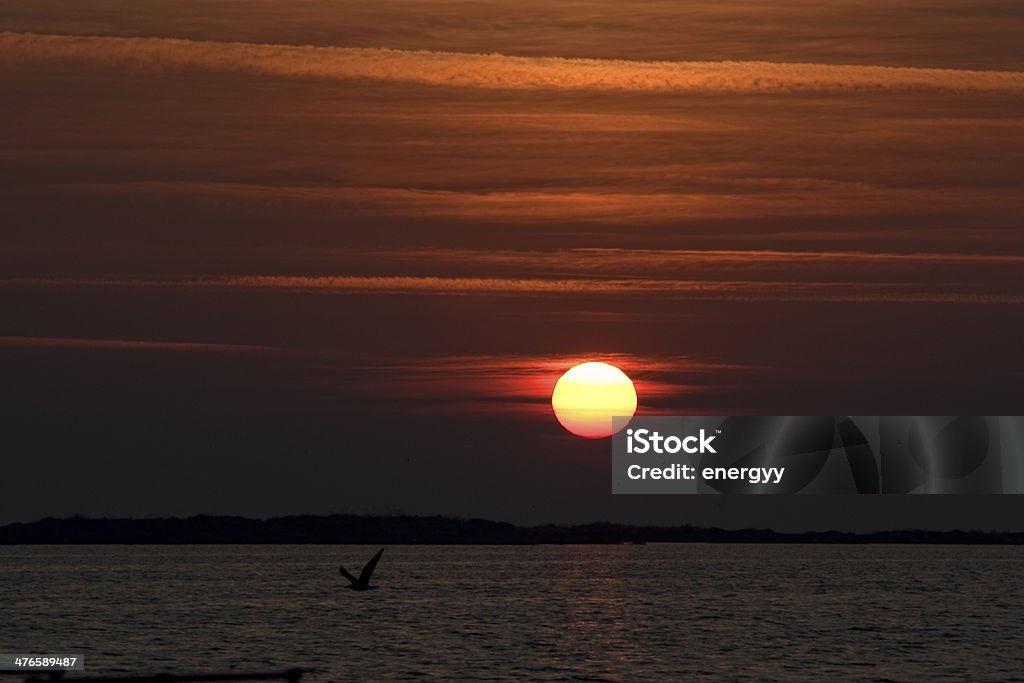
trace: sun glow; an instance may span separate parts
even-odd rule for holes
[[[575,435],[591,438],[603,438],[613,434],[612,418],[616,416],[632,417],[637,407],[637,396],[635,388],[629,377],[617,367],[603,362],[587,362],[575,366],[563,374],[556,383],[551,400],[555,416],[564,427]]]

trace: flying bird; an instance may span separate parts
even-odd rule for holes
[[[371,590],[377,587],[369,585],[370,578],[384,551],[383,547],[369,560],[363,568],[358,578],[355,577],[342,566],[339,567],[340,574],[348,580],[350,584],[347,588],[351,590],[360,591]]]

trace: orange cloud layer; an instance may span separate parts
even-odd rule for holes
[[[363,48],[322,47],[130,37],[73,36],[3,32],[0,36],[0,62],[86,62],[133,68],[198,68],[289,76],[344,79],[363,78],[446,86],[510,89],[604,89],[658,91],[701,90],[748,92],[775,92],[894,89],[916,90],[1024,92],[1024,73],[1020,72],[749,61],[683,62],[515,57],[501,55]]]
[[[148,287],[264,289],[327,293],[349,291],[371,293],[410,294],[611,295],[660,295],[698,300],[725,301],[759,301],[902,302],[1024,304],[1024,295],[1013,292],[965,292],[924,283],[890,283],[779,281],[728,281],[620,278],[612,279],[580,278],[549,279],[539,278],[367,276],[324,276],[320,277],[255,275],[251,276],[186,279],[15,278],[0,280],[0,286],[115,287]]]

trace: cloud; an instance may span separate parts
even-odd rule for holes
[[[891,302],[997,304],[1023,304],[1024,295],[1014,292],[990,291],[964,291],[955,283],[944,286],[926,283],[831,281],[700,280],[629,278],[602,279],[596,278],[415,277],[409,276],[298,276],[253,275],[170,279],[11,278],[0,280],[0,286],[30,287],[181,288],[295,291],[307,293],[375,293],[406,295],[576,295],[659,296],[704,301]]]
[[[268,350],[267,347],[235,344],[156,341],[109,339],[17,336],[0,336],[0,348],[11,349],[21,348],[26,349],[78,349],[101,350],[209,352],[252,352]]]
[[[453,248],[410,248],[386,250],[351,250],[353,258],[373,258],[377,263],[386,260],[393,264],[430,264],[450,268],[464,262],[496,268],[515,269],[519,272],[539,271],[582,272],[624,272],[628,270],[649,273],[656,269],[702,266],[756,267],[762,265],[807,265],[822,264],[832,267],[837,265],[864,264],[888,266],[913,264],[934,265],[964,264],[973,265],[1002,265],[1018,267],[1024,264],[1024,255],[1003,253],[876,252],[843,250],[823,251],[760,249],[676,249],[576,248],[560,250],[480,250]]]
[[[550,396],[558,377],[569,368],[581,362],[597,359],[614,364],[628,373],[644,400],[641,412],[654,415],[665,400],[678,400],[680,396],[698,391],[705,385],[718,384],[732,376],[749,376],[771,372],[767,368],[745,365],[701,362],[685,356],[601,352],[595,350],[574,355],[541,354],[537,355],[469,355],[413,357],[374,357],[372,364],[361,366],[344,361],[337,366],[327,365],[327,383],[332,386],[342,384],[364,396],[383,395],[408,401],[404,409],[431,412],[489,413],[506,414],[510,411],[550,413]]]
[[[283,185],[212,181],[142,181],[50,183],[42,188],[47,201],[55,190],[93,198],[130,196],[133,201],[179,197],[188,202],[204,202],[223,207],[234,201],[241,208],[257,206],[268,212],[279,207],[315,206],[318,217],[330,214],[342,217],[397,218],[524,223],[534,228],[542,222],[584,222],[597,225],[627,221],[632,225],[676,224],[703,220],[740,219],[762,222],[770,218],[854,216],[874,216],[883,211],[891,215],[920,215],[924,206],[930,214],[1019,206],[1015,195],[1009,196],[1002,188],[926,187],[886,187],[868,183],[805,179],[773,179],[736,181],[726,178],[710,191],[633,191],[610,188],[581,188],[549,186],[541,190],[454,190],[313,184]],[[20,199],[27,197],[26,186],[12,182],[3,194],[17,194]]]
[[[968,92],[1024,92],[1024,72],[747,61],[668,62],[546,57],[513,57],[504,55],[363,48],[322,47],[155,38],[79,36],[3,32],[0,36],[0,62],[81,62],[140,69],[193,68],[285,76],[342,79],[369,79],[446,86],[505,89],[586,89],[642,91],[676,91],[701,90],[747,92],[851,91],[887,89]]]

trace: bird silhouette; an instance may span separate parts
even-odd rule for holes
[[[369,582],[373,572],[379,561],[384,551],[383,547],[369,560],[363,568],[358,578],[355,577],[342,566],[339,567],[340,574],[347,579],[351,584],[345,588],[357,591],[373,590],[377,586],[370,586]]]

